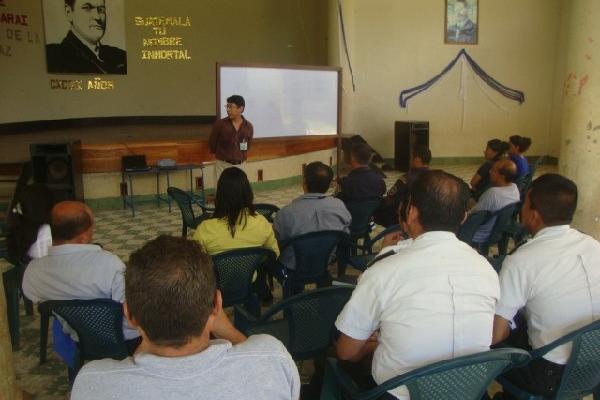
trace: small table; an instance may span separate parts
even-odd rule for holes
[[[160,188],[160,175],[165,173],[167,182],[167,188],[170,187],[170,173],[178,171],[189,171],[189,193],[201,202],[205,202],[204,179],[204,164],[180,164],[172,167],[164,168],[154,166],[146,170],[130,171],[122,171],[122,184],[127,184],[127,193],[123,195],[123,209],[131,208],[132,216],[135,217],[135,204],[149,200],[134,200],[133,180],[135,176],[154,174],[156,175],[156,194],[154,199],[149,201],[156,201],[158,208],[161,201],[167,203],[169,208],[169,212],[171,212],[171,200],[169,196],[161,195]],[[193,187],[193,169],[200,169],[201,172],[202,182],[199,195],[194,194]]]

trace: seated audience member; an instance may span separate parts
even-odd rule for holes
[[[26,297],[35,303],[50,300],[75,300],[110,299],[124,303],[124,276],[125,266],[118,256],[104,250],[99,246],[92,243],[94,228],[94,220],[92,212],[85,204],[75,201],[63,201],[54,206],[51,213],[51,225],[53,244],[48,250],[48,255],[31,261],[25,271],[23,279],[23,291]],[[124,320],[124,335],[126,340],[138,338],[140,333],[129,327]],[[135,347],[138,341],[132,341],[131,345]]]
[[[491,340],[495,306],[500,294],[497,274],[486,260],[469,246],[457,239],[455,235],[466,215],[470,192],[466,183],[454,176],[438,170],[422,172],[411,187],[406,214],[406,224],[409,236],[414,240],[399,252],[380,259],[364,272],[350,299],[336,320],[336,326],[341,333],[337,343],[337,354],[340,359],[353,361],[366,360],[372,355],[372,364],[369,369],[375,384],[379,384],[389,379],[434,362],[488,350]],[[402,387],[390,392],[400,399],[408,399],[408,389]]]
[[[326,230],[338,230],[348,232],[351,221],[351,216],[344,204],[340,199],[326,195],[333,177],[333,172],[331,168],[321,162],[313,162],[305,166],[302,186],[304,191],[303,195],[297,198],[290,204],[284,207],[277,213],[273,225],[277,239],[281,243],[285,242],[294,237],[310,232]],[[288,268],[294,269],[294,256],[293,249],[289,248],[283,253],[279,260]]]
[[[577,188],[574,182],[557,174],[545,174],[534,181],[526,195],[521,214],[521,221],[534,237],[522,245],[504,260],[500,273],[501,298],[497,306],[494,327],[494,344],[508,338],[510,332],[509,323],[523,309],[524,322],[509,339],[508,343],[514,346],[528,346],[537,349],[554,341],[600,318],[600,243],[593,238],[570,227],[577,204]],[[526,367],[512,370],[507,374],[507,378],[521,388],[548,398],[553,398],[571,351],[571,344],[566,344],[529,363]],[[526,330],[529,343],[518,343],[513,339]]]
[[[15,200],[15,205],[7,217],[7,246],[9,257],[13,262],[27,264],[31,259],[45,256],[52,245],[52,239],[50,225],[50,216],[54,201],[52,191],[42,184],[36,183],[24,187]]]
[[[516,185],[513,181],[516,175],[516,166],[510,159],[503,159],[494,163],[493,167],[490,171],[490,181],[492,186],[483,193],[475,206],[470,212],[473,213],[480,211],[488,211],[492,213],[512,204],[520,202],[520,194]],[[490,218],[487,222],[480,226],[475,233],[473,239],[473,243],[484,243],[488,240],[497,218]]]
[[[490,186],[490,171],[495,162],[503,158],[509,147],[509,143],[497,139],[493,139],[488,142],[484,152],[485,162],[480,166],[470,182],[472,192],[479,194]]]
[[[139,328],[143,338],[142,344],[134,356],[121,361],[107,359],[88,363],[77,375],[70,400],[120,399],[139,400],[168,399],[174,400],[265,399],[295,400],[299,398],[300,381],[296,365],[282,343],[268,335],[257,335],[247,338],[232,325],[223,311],[221,294],[217,289],[211,261],[195,241],[163,235],[149,242],[131,255],[126,273],[126,297],[125,312],[131,324]]]
[[[422,172],[429,170],[429,165],[431,161],[431,151],[425,146],[417,145],[413,147],[412,152],[409,171],[398,179],[384,198],[380,206],[374,215],[374,221],[379,225],[387,227],[398,223],[398,210],[401,203],[407,199],[408,191],[410,186]]]
[[[382,175],[368,166],[372,155],[372,149],[365,143],[360,143],[352,146],[350,163],[352,168],[351,172],[347,176],[340,178],[337,196],[345,203],[356,201],[380,198],[385,193],[386,187]]]
[[[235,167],[229,167],[222,172],[218,181],[215,202],[215,210],[211,218],[202,222],[195,231],[193,239],[198,241],[209,255],[214,255],[229,250],[252,247],[264,247],[274,251],[278,256],[279,250],[274,234],[272,226],[265,217],[255,212],[253,204],[253,193],[245,171]]]
[[[514,135],[509,137],[509,158],[516,164],[517,168],[517,179],[529,173],[530,169],[528,161],[523,154],[528,150],[531,144],[531,139],[527,137],[523,137],[519,135]]]

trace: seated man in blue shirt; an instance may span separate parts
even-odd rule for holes
[[[379,198],[386,192],[386,186],[382,176],[378,172],[373,170],[368,166],[373,152],[367,144],[363,143],[359,143],[354,145],[351,150],[351,158],[350,162],[352,170],[347,176],[340,179],[337,196],[345,203],[356,201]]]

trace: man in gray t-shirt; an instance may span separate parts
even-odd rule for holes
[[[258,335],[247,338],[235,329],[222,310],[222,297],[216,286],[212,264],[195,241],[168,236],[159,236],[131,255],[125,278],[125,292],[127,301],[124,308],[128,321],[141,332],[143,340],[135,356],[122,361],[108,360],[92,361],[81,370],[74,383],[71,400],[121,399],[136,400],[169,399],[173,400],[226,399],[298,399],[300,386],[298,371],[290,355],[278,340],[268,335]]]

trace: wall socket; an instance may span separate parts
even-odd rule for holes
[[[258,169],[257,174],[257,181],[259,182],[263,181],[263,171],[262,169]]]

